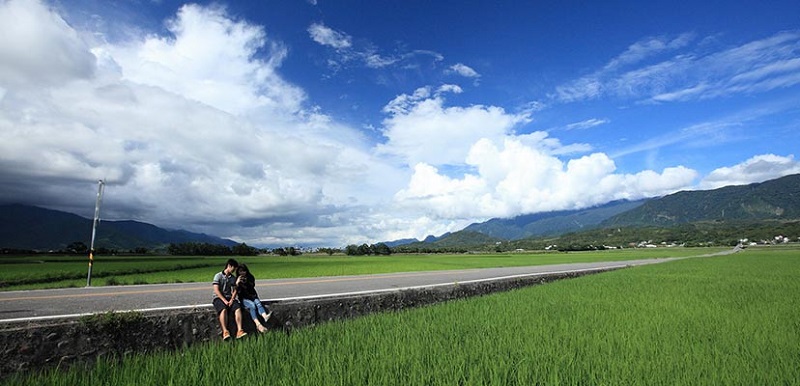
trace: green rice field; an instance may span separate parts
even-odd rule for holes
[[[433,306],[342,321],[286,333],[276,332],[232,342],[214,342],[173,352],[126,357],[120,362],[102,361],[87,370],[56,371],[34,377],[9,379],[10,384],[53,385],[139,385],[143,384],[184,385],[247,383],[277,385],[734,385],[799,385],[800,377],[800,249],[763,248],[719,257],[702,257],[624,269]]]
[[[611,261],[665,257],[691,256],[721,251],[728,248],[660,248],[656,249],[634,249],[564,253],[554,252],[490,254],[427,255],[423,254],[380,256],[305,255],[294,257],[265,256],[257,257],[236,257],[241,262],[247,263],[251,271],[258,279],[330,276],[475,268],[520,266],[599,261]],[[213,274],[223,268],[227,258],[215,257],[132,256],[97,256],[93,267],[92,286],[128,284],[144,284],[209,281]],[[88,258],[84,256],[39,256],[0,257],[0,290],[15,290],[45,288],[85,287],[88,268]]]

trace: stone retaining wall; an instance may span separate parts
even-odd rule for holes
[[[57,367],[62,368],[75,365],[91,364],[98,358],[105,357],[118,358],[126,354],[179,349],[193,344],[221,340],[217,319],[210,305],[202,308],[144,313],[101,314],[79,319],[8,324],[0,325],[0,380],[14,373]],[[394,311],[518,288],[581,275],[605,271],[603,270],[550,274],[379,293],[354,296],[321,298],[310,300],[279,302],[268,305],[274,314],[266,326],[273,330],[282,330],[290,334],[292,329],[384,311]],[[255,327],[248,313],[243,312],[244,330],[254,333]]]

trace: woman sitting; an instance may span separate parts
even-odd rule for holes
[[[266,328],[258,318],[259,313],[266,324],[272,313],[271,311],[268,313],[258,296],[255,286],[255,278],[250,272],[246,264],[240,264],[237,269],[236,293],[240,301],[250,313],[253,320],[259,332],[266,332]]]

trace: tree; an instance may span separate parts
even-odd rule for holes
[[[245,243],[242,243],[237,245],[232,248],[232,254],[239,256],[257,256],[259,252],[257,248],[249,246]]]
[[[391,255],[391,249],[384,243],[379,243],[377,244],[373,244],[371,248],[373,253],[376,255]]]
[[[357,247],[358,253],[358,255],[370,255],[372,254],[372,250],[371,246],[365,243]]]
[[[346,255],[350,256],[354,256],[359,254],[358,246],[352,244],[346,246],[345,251]]]
[[[88,252],[88,248],[85,243],[84,243],[80,241],[76,241],[71,243],[66,247],[66,248],[68,252],[78,254],[82,254]]]

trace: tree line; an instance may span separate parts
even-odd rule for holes
[[[351,256],[376,255],[391,255],[393,250],[384,243],[370,244],[363,243],[365,244],[357,245],[353,244],[346,246],[345,250],[345,254]]]
[[[167,251],[170,255],[183,256],[255,256],[261,253],[260,249],[249,246],[245,243],[238,244],[230,247],[225,245],[207,243],[187,242],[185,243],[172,243],[167,247]]]

